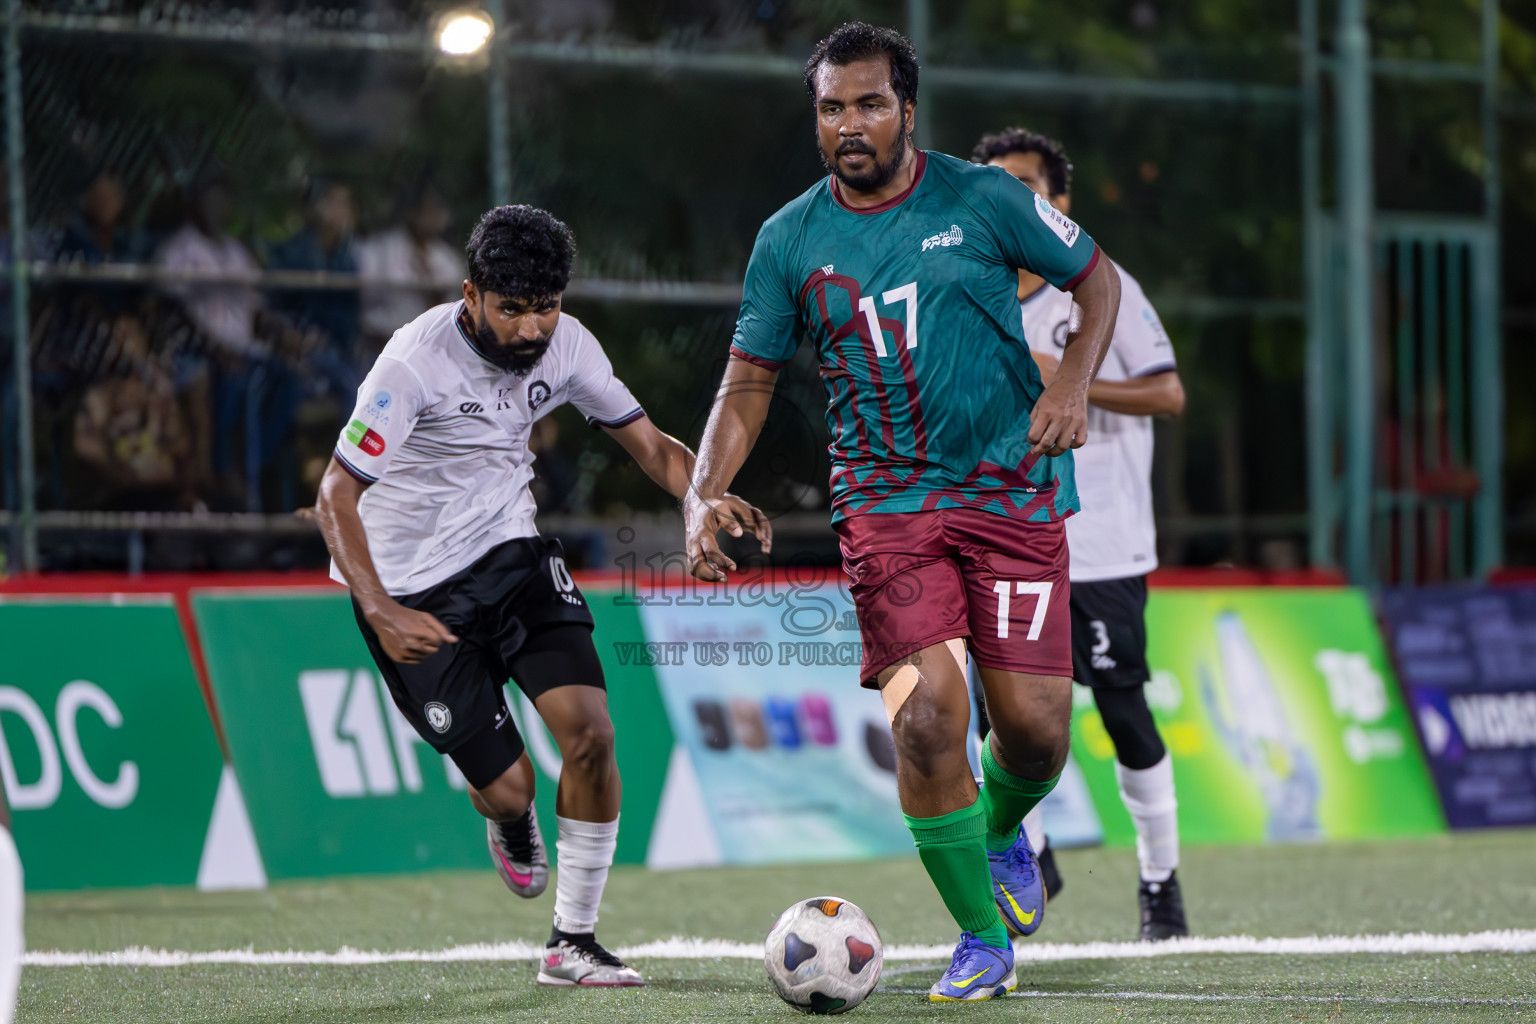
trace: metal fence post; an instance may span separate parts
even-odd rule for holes
[[[1334,285],[1329,251],[1325,248],[1321,230],[1321,125],[1318,44],[1318,0],[1301,0],[1299,14],[1301,46],[1300,158],[1303,208],[1303,247],[1307,341],[1306,368],[1309,563],[1317,568],[1336,565],[1334,533],[1336,522],[1333,469],[1333,390],[1331,348],[1334,339],[1325,289]]]
[[[12,307],[13,353],[12,363],[16,393],[17,421],[16,437],[19,493],[17,532],[20,569],[34,572],[38,566],[35,452],[33,426],[29,340],[30,333],[26,195],[24,158],[25,144],[20,59],[20,0],[5,0],[6,25],[4,43],[7,165],[11,252],[10,280]]]
[[[1480,271],[1474,283],[1476,309],[1482,311],[1480,319],[1475,319],[1472,343],[1472,393],[1476,398],[1472,430],[1476,469],[1481,481],[1481,491],[1474,506],[1473,572],[1484,577],[1503,561],[1504,517],[1502,486],[1505,381],[1502,372],[1502,311],[1501,222],[1502,197],[1498,113],[1499,85],[1499,6],[1496,0],[1482,0],[1482,68],[1483,76],[1482,127],[1484,154],[1484,216],[1490,228]]]
[[[1376,411],[1373,322],[1372,257],[1373,186],[1370,42],[1365,20],[1364,0],[1340,0],[1337,42],[1337,63],[1339,236],[1343,255],[1343,329],[1345,346],[1346,442],[1344,504],[1345,566],[1353,583],[1368,584],[1373,578],[1374,460],[1373,428]]]
[[[920,64],[928,58],[930,23],[928,0],[907,0],[907,15],[908,35],[917,53]],[[926,114],[919,108],[913,134],[914,145],[919,149],[931,149],[933,136],[931,125],[936,109],[932,103],[933,85],[929,84],[929,106]]]
[[[492,206],[498,206],[512,203],[512,186],[509,91],[506,57],[508,40],[506,28],[505,4],[502,0],[486,0],[485,7],[493,22],[494,27],[489,46],[487,75],[488,97],[488,116],[489,168]]]

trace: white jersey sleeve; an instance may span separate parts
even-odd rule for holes
[[[1137,281],[1120,267],[1122,288],[1111,352],[1120,365],[1128,379],[1176,369],[1174,350],[1163,324]]]
[[[378,359],[357,392],[357,402],[349,422],[343,429],[335,450],[336,459],[354,476],[368,485],[377,482],[400,450],[427,404],[425,389],[416,374],[406,363],[386,355]]]
[[[615,375],[610,361],[595,336],[583,326],[578,325],[579,331],[574,351],[566,398],[592,425],[612,428],[624,426],[645,416],[644,410],[625,385]]]

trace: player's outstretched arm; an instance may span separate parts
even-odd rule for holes
[[[1121,290],[1119,275],[1111,261],[1101,252],[1094,268],[1073,290],[1074,301],[1082,308],[1082,320],[1078,330],[1069,335],[1056,375],[1033,407],[1028,437],[1034,454],[1057,456],[1069,449],[1081,447],[1087,441],[1087,396],[1089,387],[1105,357],[1114,331]]]
[[[687,559],[691,574],[700,579],[711,582],[726,580],[726,571],[736,569],[736,564],[721,551],[715,538],[721,528],[738,537],[746,527],[726,490],[750,452],[766,419],[778,372],[733,355],[729,360],[703,436],[690,487],[683,499]]]
[[[1130,415],[1155,415],[1178,416],[1184,411],[1186,398],[1181,379],[1176,370],[1165,370],[1123,380],[1096,379],[1089,385],[1088,400],[1090,404],[1112,412]],[[1039,369],[1042,379],[1048,385],[1053,381],[1059,365],[1054,357],[1037,352],[1030,352]]]
[[[1183,413],[1185,405],[1185,392],[1177,370],[1167,370],[1162,372],[1116,381],[1096,380],[1089,386],[1088,399],[1091,404],[1112,412],[1134,415],[1162,415],[1177,416]]]
[[[602,429],[620,443],[652,480],[675,498],[682,499],[688,492],[696,460],[693,452],[682,442],[660,430],[647,416],[621,427]],[[763,512],[737,496],[726,493],[721,502],[730,517],[733,536],[741,536],[743,532],[751,532],[758,538],[764,553],[771,551],[772,528],[769,520]]]
[[[357,506],[366,485],[348,472],[333,458],[321,482],[314,516],[329,549],[369,625],[374,629],[386,654],[398,663],[413,664],[431,655],[444,643],[456,643],[458,638],[433,615],[403,607],[385,591],[369,553],[366,533]]]

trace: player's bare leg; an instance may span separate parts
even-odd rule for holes
[[[556,899],[553,934],[543,956],[538,981],[549,985],[632,986],[643,984],[643,978],[596,942],[595,935],[599,907],[616,846],[622,787],[615,756],[613,725],[608,713],[606,691],[595,685],[566,685],[545,692],[535,699],[536,707],[560,750],[562,763],[556,806],[558,827]]]
[[[983,685],[991,729],[988,741],[991,756],[1010,774],[1038,783],[1053,783],[1063,769],[1070,748],[1071,680],[1067,677],[1039,675],[978,666]]]
[[[571,819],[593,822],[616,821],[621,804],[622,787],[615,757],[614,730],[608,711],[606,691],[597,686],[561,686],[548,691],[536,698],[535,706],[558,746],[562,759],[561,778],[557,798],[557,814]]]
[[[499,876],[511,891],[525,899],[541,895],[548,885],[548,858],[538,827],[534,808],[535,778],[531,762],[525,751],[512,766],[490,784],[481,788],[469,787],[470,799],[476,810],[487,818],[487,842]]]
[[[921,860],[962,933],[950,967],[930,991],[930,999],[937,1001],[982,999],[1005,993],[1016,986],[1012,949],[994,903],[985,842],[986,818],[966,756],[971,705],[963,666],[964,642],[957,639],[929,646],[878,673],[877,681],[891,726],[896,751],[898,795]]]

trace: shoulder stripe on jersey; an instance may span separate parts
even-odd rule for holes
[[[1069,281],[1059,287],[1064,291],[1070,291],[1088,277],[1095,268],[1099,260],[1102,251],[1095,243],[1095,249],[1087,265]]]
[[[730,348],[730,354],[735,357],[767,370],[777,370],[783,367],[785,362],[769,360],[747,352],[732,344]]]
[[[637,407],[635,410],[615,420],[607,421],[590,418],[588,420],[589,425],[593,427],[603,427],[611,429],[616,429],[637,421],[647,415],[642,408]]]
[[[351,464],[341,452],[339,447],[333,452],[337,460],[348,473],[361,482],[368,484],[376,483],[378,478],[367,474]]]
[[[1167,361],[1154,364],[1144,369],[1138,371],[1134,376],[1139,378],[1177,370],[1177,364],[1171,361]]]

